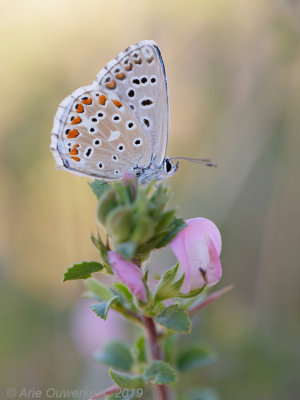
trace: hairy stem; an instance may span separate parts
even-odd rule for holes
[[[159,339],[159,335],[157,332],[155,324],[152,318],[144,316],[144,322],[148,340],[148,345],[152,359],[155,360],[162,360],[162,352],[161,347],[158,341]],[[152,385],[153,393],[153,400],[171,400],[171,395],[169,389],[167,385]]]
[[[121,389],[121,388],[117,386],[114,386],[108,389],[103,392],[97,394],[89,399],[90,400],[97,400],[116,393],[120,391]]]

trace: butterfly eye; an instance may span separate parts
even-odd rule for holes
[[[172,169],[173,166],[171,162],[167,159],[166,160],[165,166],[166,168],[166,172],[169,173]]]

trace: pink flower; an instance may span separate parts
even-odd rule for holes
[[[178,260],[185,274],[184,282],[182,288],[182,292],[186,294],[191,290],[200,288],[205,284],[208,286],[213,286],[219,281],[222,275],[222,270],[221,263],[219,258],[222,244],[220,232],[213,222],[204,218],[195,218],[186,221],[187,227],[180,231],[170,244],[170,245]]]
[[[109,250],[108,255],[108,260],[114,272],[124,284],[126,284],[132,293],[141,301],[146,302],[146,290],[142,278],[143,278],[141,269],[134,264],[130,262],[123,259],[118,253]]]

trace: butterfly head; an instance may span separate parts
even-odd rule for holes
[[[163,164],[164,171],[164,175],[167,177],[172,176],[177,170],[179,166],[179,161],[176,162],[176,163],[171,160],[167,158],[165,158]]]

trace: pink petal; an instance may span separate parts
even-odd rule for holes
[[[146,302],[146,290],[142,278],[143,278],[141,269],[134,264],[128,261],[123,259],[118,253],[112,251],[108,251],[108,260],[114,272],[124,284],[126,284],[132,293],[138,297],[142,301]]]

